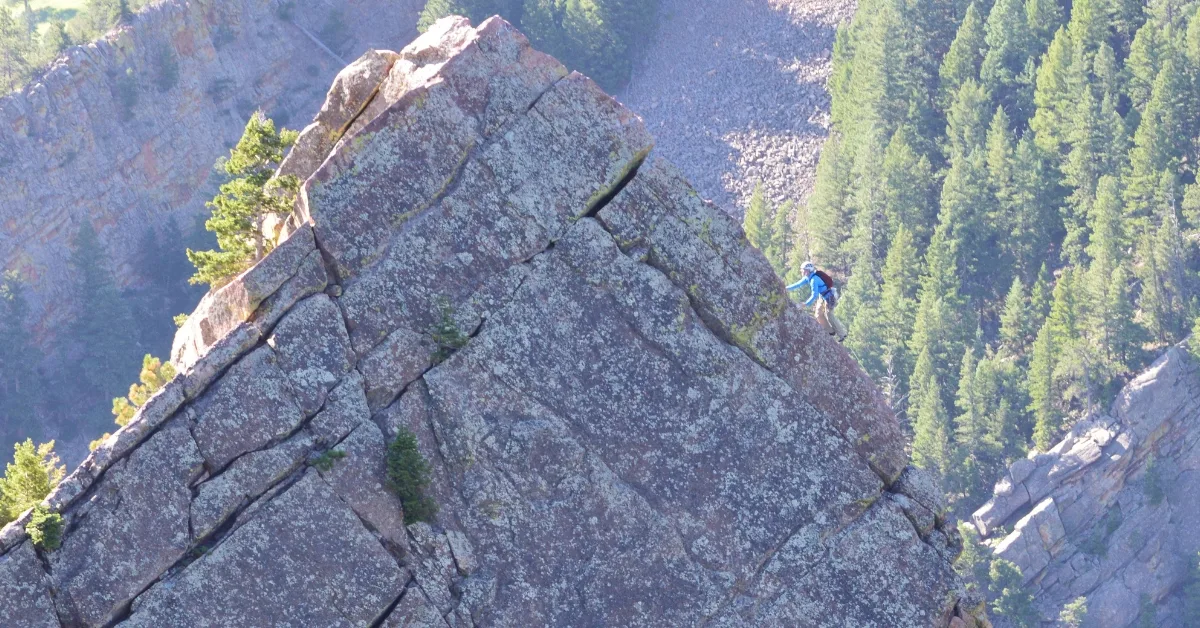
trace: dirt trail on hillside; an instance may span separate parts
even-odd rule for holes
[[[853,0],[664,0],[659,33],[620,98],[642,115],[657,139],[657,152],[679,165],[703,193],[726,208],[744,208],[757,181],[762,181],[769,196],[777,202],[787,199],[802,200],[811,192],[819,151],[827,133],[829,102],[826,86],[836,25],[853,15]]]

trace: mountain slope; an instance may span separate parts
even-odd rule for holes
[[[46,500],[67,522],[62,549],[42,554],[24,536],[25,517],[0,532],[0,623],[60,625],[294,624],[405,625],[848,625],[937,626],[974,624],[950,565],[959,545],[934,488],[921,472],[908,468],[898,427],[861,369],[809,317],[791,305],[768,265],[724,212],[701,199],[670,165],[650,155],[654,144],[639,118],[580,76],[533,50],[507,23],[495,18],[475,29],[449,18],[400,53],[372,52],[339,77],[336,92],[300,143],[291,166],[307,177],[299,207],[282,231],[288,237],[265,260],[204,301],[177,338],[175,361],[183,371]],[[433,467],[432,493],[441,508],[434,523],[403,526],[400,504],[384,487],[385,443],[407,428]],[[348,132],[327,150],[321,136],[344,127]]]

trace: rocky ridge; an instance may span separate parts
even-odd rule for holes
[[[1028,458],[1015,462],[996,485],[994,497],[972,516],[974,524],[983,536],[990,538],[995,555],[1015,562],[1022,570],[1044,618],[1056,618],[1063,605],[1083,595],[1088,601],[1088,627],[1121,628],[1137,624],[1144,597],[1157,608],[1156,626],[1182,626],[1183,601],[1180,590],[1189,578],[1189,563],[1195,563],[1200,546],[1200,501],[1195,493],[1200,472],[1200,369],[1184,347],[1172,348],[1122,391],[1108,413],[1075,426],[1064,439],[1045,453],[1031,452]],[[1164,491],[1155,496],[1154,482]]]
[[[119,28],[99,41],[69,49],[45,74],[22,91],[0,98],[0,243],[0,269],[20,271],[31,284],[28,298],[39,335],[50,335],[66,314],[70,243],[83,221],[90,221],[113,256],[119,281],[128,284],[140,280],[131,265],[146,227],[174,216],[186,230],[216,190],[210,178],[214,161],[238,140],[249,114],[259,106],[280,122],[308,120],[334,74],[346,65],[338,53],[359,54],[366,48],[415,37],[416,16],[423,2],[371,0],[295,2],[275,0],[163,0],[140,11],[130,26]],[[164,57],[175,59],[178,82],[164,91],[157,80]],[[126,115],[124,100],[128,76],[136,87],[136,101]],[[340,41],[320,41],[335,35]]]
[[[181,372],[45,500],[67,520],[62,548],[47,554],[33,547],[23,531],[28,514],[0,532],[0,625],[60,626],[145,625],[663,625],[970,626],[978,624],[949,564],[960,548],[937,488],[907,461],[898,427],[864,372],[808,316],[791,306],[777,277],[730,217],[697,194],[672,166],[656,157],[643,121],[585,79],[538,52],[498,17],[478,27],[449,17],[399,53],[370,52],[340,75],[325,105],[283,168],[306,179],[296,213],[279,231],[286,238],[265,260],[204,300],[177,337],[173,358]],[[399,502],[384,488],[384,445],[403,427],[415,433],[434,470],[433,494],[442,509],[434,524],[404,525]],[[332,449],[346,454],[328,465],[319,461]]]

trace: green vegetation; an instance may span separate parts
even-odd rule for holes
[[[26,526],[26,531],[35,547],[43,551],[50,552],[57,550],[61,545],[61,539],[63,528],[63,520],[60,514],[52,511],[38,503],[34,508],[30,521]]]
[[[1064,606],[1059,615],[1059,621],[1069,628],[1080,628],[1086,619],[1088,611],[1087,598],[1080,596]]]
[[[955,561],[954,566],[959,575],[972,585],[986,589],[990,582],[988,558],[991,554],[991,550],[982,544],[979,536],[974,526],[960,520],[957,526],[963,541],[963,549]]]
[[[331,471],[337,461],[343,459],[347,456],[346,452],[339,450],[331,450],[323,453],[312,460],[311,465],[322,472],[327,472]]]
[[[25,442],[16,444],[13,462],[7,464],[6,473],[0,480],[0,527],[14,520],[22,513],[44,499],[65,476],[65,467],[61,465],[58,456],[53,453],[54,441],[35,446],[28,438]]]
[[[18,88],[48,65],[62,52],[71,45],[96,39],[118,25],[132,20],[134,13],[151,0],[7,0],[13,9],[0,5],[0,94]]]
[[[1040,618],[1033,606],[1032,596],[1024,587],[1022,573],[1016,565],[1003,559],[992,560],[989,571],[990,589],[993,599],[992,610],[1009,620],[1013,626],[1020,628],[1031,628],[1040,624]]]
[[[258,110],[251,115],[242,137],[227,159],[216,164],[230,179],[220,186],[220,193],[207,205],[213,209],[212,216],[205,224],[206,229],[216,234],[219,250],[195,251],[188,249],[187,255],[198,271],[190,280],[192,284],[208,284],[217,289],[264,257],[276,244],[263,235],[263,224],[268,215],[289,214],[300,183],[295,176],[273,177],[287,150],[296,142],[299,132],[276,128],[275,123]]]
[[[1138,628],[1157,628],[1157,620],[1156,622],[1157,611],[1156,606],[1149,594],[1142,594],[1139,603]]]
[[[652,34],[657,22],[658,0],[427,0],[417,26],[422,33],[439,19],[449,15],[464,15],[477,24],[493,15],[499,14],[522,30],[537,48],[556,57],[569,67],[590,76],[607,89],[615,90],[628,81],[635,56]]]
[[[142,369],[139,375],[140,383],[136,383],[130,386],[127,396],[114,398],[112,402],[112,412],[114,416],[114,422],[120,427],[126,426],[132,419],[140,407],[152,396],[174,377],[176,373],[174,366],[169,362],[165,363],[147,353],[143,358]],[[90,443],[89,449],[94,450],[109,437],[111,433],[107,433]]]
[[[1045,450],[1075,421],[1107,405],[1121,385],[1165,347],[1186,337],[1200,312],[1200,187],[1195,178],[1200,146],[1195,102],[1200,95],[1200,22],[1196,3],[1078,3],[1000,1],[968,3],[945,0],[913,5],[867,0],[836,36],[830,82],[832,131],[821,155],[813,194],[805,207],[779,222],[757,193],[746,215],[746,234],[790,280],[807,257],[847,280],[839,313],[851,332],[847,343],[887,395],[913,438],[913,460],[940,475],[956,512],[968,513],[984,502],[1005,464],[1032,446]]]
[[[469,337],[462,333],[457,324],[454,317],[454,310],[447,301],[443,301],[440,307],[439,319],[434,325],[430,332],[436,346],[436,350],[431,358],[432,364],[440,364],[456,351],[467,344]]]
[[[421,521],[432,522],[438,511],[437,504],[424,493],[430,484],[430,469],[428,463],[420,453],[415,435],[408,428],[401,428],[395,439],[389,446],[387,454],[387,485],[401,500],[406,521],[411,522]]]

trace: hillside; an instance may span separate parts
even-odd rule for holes
[[[53,626],[295,623],[305,625],[804,625],[959,626],[976,624],[950,563],[961,546],[925,473],[908,467],[897,423],[855,361],[788,301],[777,278],[728,214],[702,199],[671,165],[658,157],[643,121],[588,80],[536,51],[508,23],[493,18],[476,29],[452,17],[400,52],[373,51],[346,70],[289,162],[305,181],[299,206],[283,230],[286,239],[257,265],[205,299],[176,339],[177,376],[46,499],[65,519],[61,548],[34,547],[25,516],[0,532],[0,624]],[[402,520],[402,504],[385,488],[386,443],[411,432],[433,471],[430,494],[441,508],[428,524]],[[329,147],[330,130],[347,132]]]

